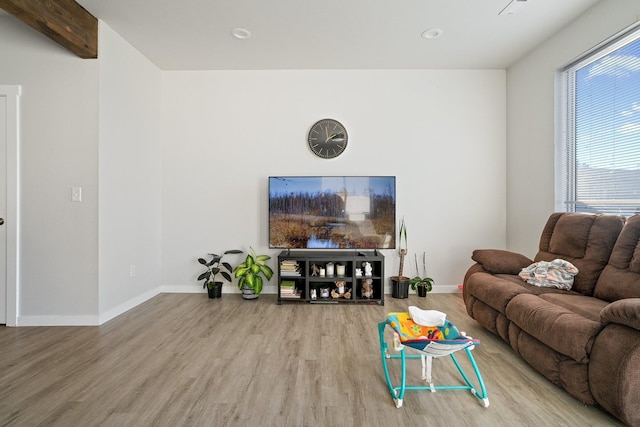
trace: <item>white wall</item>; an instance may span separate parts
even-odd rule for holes
[[[98,291],[98,229],[97,172],[98,150],[98,65],[96,61],[80,59],[13,17],[0,17],[0,83],[22,85],[20,139],[20,195],[21,235],[20,248],[18,324],[90,324],[97,322]],[[83,202],[71,203],[71,186],[83,186]]]
[[[99,160],[99,309],[101,323],[131,308],[158,293],[161,280],[160,253],[161,220],[160,216],[161,178],[161,71],[104,23],[100,22],[99,59],[100,69]]]
[[[476,247],[506,247],[533,255],[542,225],[553,208],[554,71],[572,58],[637,20],[640,15],[638,0],[604,0],[505,72],[501,71],[342,71],[160,72],[101,22],[100,60],[82,60],[12,17],[0,17],[0,84],[22,84],[21,111],[20,207],[21,213],[19,324],[93,324],[104,321],[156,293],[159,281],[165,291],[202,292],[195,280],[200,270],[195,258],[212,251],[253,246],[260,252],[278,254],[267,249],[267,176],[272,175],[350,175],[385,174],[398,176],[398,216],[405,216],[410,231],[409,252],[428,251],[430,272],[440,289],[448,290],[460,282]],[[315,158],[306,148],[306,134],[311,123],[328,116],[346,124],[350,135],[349,148],[340,158],[328,161]],[[397,272],[398,260],[393,251],[387,251],[387,276]],[[83,187],[83,202],[74,204],[70,199],[71,186]],[[136,277],[130,277],[130,266],[136,266]],[[265,292],[274,291],[273,280]]]
[[[410,253],[428,251],[430,273],[441,290],[455,289],[470,263],[469,255],[474,248],[505,246],[505,71],[348,71],[160,72],[101,22],[99,60],[82,60],[12,17],[2,17],[0,28],[0,84],[22,84],[21,111],[20,209],[21,215],[19,325],[74,324],[99,324],[155,294],[160,282],[164,291],[203,292],[195,280],[200,271],[196,258],[208,252],[252,245],[260,252],[278,253],[267,249],[267,177],[271,175],[340,174],[359,175],[388,174],[398,176],[398,216],[405,216],[410,231]],[[345,123],[351,136],[348,149],[340,158],[328,161],[315,158],[306,147],[306,134],[313,121],[331,116]],[[394,253],[387,250],[387,276],[397,271],[398,261]],[[83,202],[70,202],[72,186],[83,187]],[[129,277],[130,266],[136,265],[136,277]],[[273,281],[265,291],[274,292]],[[406,272],[413,274],[409,261]]]
[[[480,247],[504,247],[506,243],[505,134],[505,74],[504,70],[482,71],[433,70],[429,71],[225,71],[163,72],[163,118],[162,253],[163,291],[202,291],[196,280],[201,270],[196,257],[233,248],[248,250],[249,246],[275,257],[278,251],[267,249],[267,176],[276,175],[397,175],[398,218],[404,216],[408,226],[410,256],[427,250],[430,273],[440,290],[455,290],[471,262],[471,250]],[[338,119],[348,128],[349,140],[348,150],[335,160],[322,160],[311,154],[306,145],[306,132],[314,122],[326,117]],[[393,251],[386,251],[386,276],[397,274],[398,259]],[[413,263],[408,260],[405,273],[414,274]],[[273,279],[264,292],[274,292],[275,283]],[[238,291],[233,286],[225,286],[224,292]]]
[[[100,59],[82,60],[13,17],[0,17],[0,84],[22,84],[20,136],[20,209],[21,223],[18,325],[90,325],[104,322],[157,293],[160,285],[161,110],[161,72],[105,24],[100,22]],[[72,186],[82,186],[82,202],[71,202]],[[136,277],[129,277],[132,264],[136,267]]]
[[[555,209],[554,186],[554,77],[557,70],[581,54],[640,19],[640,2],[636,0],[603,0],[507,70],[507,245],[509,249],[531,256],[536,254],[541,231],[548,217]]]

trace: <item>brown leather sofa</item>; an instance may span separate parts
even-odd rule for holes
[[[468,314],[484,327],[502,338],[528,363],[552,382],[586,404],[598,405],[628,425],[640,427],[640,214],[626,219],[620,216],[570,213],[553,213],[542,231],[538,252],[533,260],[523,255],[502,250],[483,249],[474,251],[472,257],[476,263],[467,271],[463,286],[463,296]],[[559,258],[569,261],[579,269],[570,291],[530,285],[517,276],[521,269],[539,261],[550,261]]]

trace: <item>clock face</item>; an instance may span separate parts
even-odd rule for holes
[[[330,159],[339,156],[346,148],[348,140],[348,136],[346,130],[342,124],[335,120],[331,119],[324,119],[315,123],[309,131],[308,140],[309,147],[314,154],[322,158]]]

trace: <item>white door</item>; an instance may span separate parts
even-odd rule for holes
[[[19,100],[22,88],[18,85],[0,85],[0,224],[0,323],[9,326],[17,326],[18,322],[18,247],[19,235],[18,178]]]
[[[7,228],[5,223],[7,215],[7,199],[6,195],[7,191],[7,111],[7,96],[0,96],[0,324],[7,324]]]

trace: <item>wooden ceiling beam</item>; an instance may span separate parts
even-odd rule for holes
[[[33,28],[60,44],[80,57],[85,59],[98,57],[98,20],[74,0],[0,0],[0,7]]]

